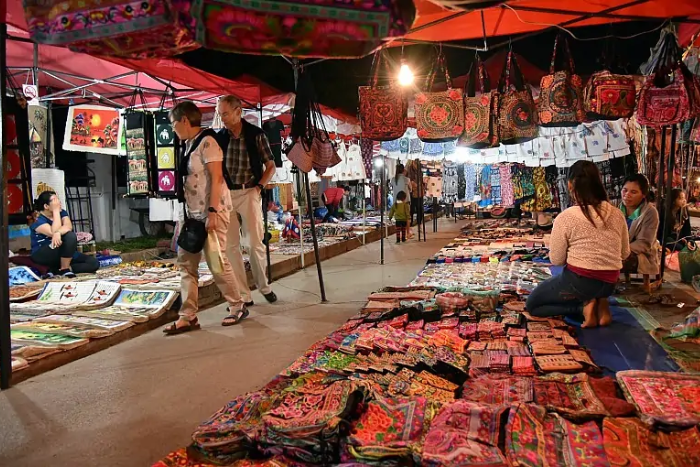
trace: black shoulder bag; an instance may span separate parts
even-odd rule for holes
[[[177,242],[178,246],[188,252],[195,254],[202,251],[208,235],[205,222],[188,217],[187,212],[187,205],[184,192],[185,181],[188,171],[188,164],[192,153],[199,145],[204,137],[209,136],[215,137],[215,131],[208,129],[201,132],[195,140],[192,146],[181,159],[180,163],[180,167],[181,180],[178,189],[178,200],[183,203],[184,215],[184,221]]]

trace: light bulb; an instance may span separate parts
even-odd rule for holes
[[[410,86],[414,81],[414,76],[409,66],[404,62],[401,64],[400,71],[398,76],[399,84],[402,86]]]
[[[383,160],[380,158],[376,158],[374,162],[376,167],[382,167],[383,165]]]

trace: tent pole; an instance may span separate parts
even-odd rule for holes
[[[264,236],[265,240],[266,252],[267,272],[268,284],[272,283],[271,267],[270,246],[269,228],[268,221],[268,205],[269,201],[268,197],[269,193],[265,190],[265,196],[262,197],[263,204],[264,226],[265,232]],[[260,120],[261,128],[263,123],[263,108],[262,103],[259,106]]]
[[[381,241],[380,250],[380,264],[384,265],[384,242],[385,230],[384,223],[385,201],[387,198],[387,194],[385,191],[385,157],[382,152],[381,176],[380,197],[380,243]]]
[[[2,202],[0,202],[0,389],[9,389],[12,370],[11,365],[11,337],[10,328],[9,285],[9,260],[8,255],[9,247],[8,224],[8,205],[4,200],[8,197],[6,174],[8,165],[5,140],[5,130],[4,126],[7,100],[9,99],[6,94],[6,74],[7,46],[6,48],[7,27],[5,20],[4,8],[0,8],[0,53],[0,192],[2,196]]]
[[[301,251],[300,255],[301,263],[301,268],[304,269],[305,267],[304,261],[305,255],[303,244],[304,244],[303,239],[304,235],[303,226],[303,220],[302,207],[304,204],[302,201],[302,184],[303,176],[301,171],[298,171],[296,175],[297,194],[298,204],[299,227],[300,231],[300,245]]]
[[[307,201],[310,216],[310,220],[313,244],[314,246],[314,252],[316,263],[322,302],[327,302],[323,277],[321,263],[315,226],[315,217],[313,212],[313,208],[311,196],[310,184],[308,174],[304,173],[304,181],[306,189]],[[302,237],[303,235],[303,228],[302,230]]]
[[[363,225],[362,234],[362,244],[365,245],[366,243],[366,228],[365,230],[366,224],[366,200],[364,195],[365,191],[365,185],[366,181],[363,180],[361,187],[362,187],[362,202],[363,220],[362,227]]]
[[[667,127],[661,127],[661,141],[659,157],[657,173],[657,203],[661,201],[663,192],[663,187],[665,159],[666,143],[666,131]]]
[[[666,191],[664,223],[662,241],[665,243],[665,240],[669,234],[668,228],[672,207],[671,191],[673,188],[673,173],[675,161],[675,150],[677,134],[677,125],[673,125],[671,132],[670,154],[667,163],[667,170]],[[660,280],[662,284],[663,282],[665,267],[666,249],[664,244],[662,244],[662,253],[660,267]],[[661,174],[663,175],[663,165],[659,168],[662,170]],[[664,180],[662,176],[660,180]]]

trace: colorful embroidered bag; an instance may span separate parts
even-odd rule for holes
[[[378,0],[366,2],[342,2],[331,0],[274,0],[263,2],[252,2],[248,0],[191,0],[191,14],[196,20],[196,40],[206,48],[234,53],[328,58],[332,57],[359,58],[365,56],[380,45],[382,40],[389,37],[403,36],[411,27],[415,18],[415,8],[411,0]]]
[[[595,73],[591,76],[584,92],[584,106],[589,119],[600,120],[616,120],[622,118],[629,118],[634,114],[636,102],[636,90],[634,80],[631,76],[614,74],[607,70],[603,70]]]
[[[575,74],[573,61],[568,43],[564,37],[556,36],[549,74],[543,77],[540,84],[541,90],[538,103],[538,113],[541,126],[575,126],[584,121],[585,115],[583,108],[583,84],[580,76]],[[564,45],[565,60],[568,69],[561,71],[555,71],[556,54],[560,40]]]
[[[498,128],[501,144],[518,144],[532,140],[538,136],[538,130],[536,122],[536,107],[530,89],[525,83],[514,53],[510,51],[507,55],[506,62],[499,84],[499,97]],[[511,90],[511,84],[515,86],[515,90]],[[511,66],[513,72],[511,81]]]
[[[85,53],[136,58],[156,56],[169,56],[193,50],[200,46],[194,40],[194,22],[187,10],[190,4],[190,0],[86,0],[79,2],[67,0],[59,1],[25,0],[23,4],[31,37],[36,43],[60,46],[67,46],[72,50]]]
[[[385,86],[378,86],[378,80],[380,61],[384,63],[387,75],[391,74],[384,51],[375,53],[372,69],[372,80],[370,86],[359,86],[359,101],[360,123],[362,131],[362,137],[378,141],[391,141],[402,137],[407,130],[407,113],[408,107],[407,100],[401,88],[395,84],[391,77],[389,84]]]
[[[465,120],[464,131],[458,141],[458,145],[475,149],[480,149],[498,146],[498,130],[497,119],[498,93],[490,90],[490,79],[481,60],[477,54],[476,62],[472,65],[465,88],[464,94]],[[476,96],[477,73],[480,86],[480,95]]]
[[[658,127],[673,125],[680,123],[692,117],[691,104],[691,99],[680,61],[680,50],[673,34],[667,34],[663,43],[659,58],[650,75],[646,76],[640,92],[639,102],[637,112],[637,119],[640,124]]]
[[[415,114],[418,136],[422,141],[430,143],[441,143],[456,140],[464,131],[464,114],[463,93],[461,89],[454,89],[445,62],[444,56],[441,52],[438,56],[436,65],[428,76],[426,83],[426,90],[417,94],[415,98]],[[435,76],[440,67],[444,72],[447,85],[447,91],[432,92]]]

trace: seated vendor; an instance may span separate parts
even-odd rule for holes
[[[61,203],[55,192],[46,191],[41,193],[35,202],[35,209],[38,214],[34,223],[30,226],[31,232],[31,258],[37,264],[49,267],[52,272],[71,278],[77,273],[94,273],[100,267],[96,256],[86,255],[77,251],[78,242],[76,234],[73,230],[72,223],[66,211],[62,209]]]
[[[659,224],[659,217],[656,208],[648,202],[649,186],[647,178],[641,174],[635,174],[627,177],[622,190],[622,204],[620,208],[625,216],[629,231],[629,236],[631,255],[624,261],[623,270],[629,281],[629,274],[643,274],[645,290],[650,291],[650,275],[656,276],[659,272],[659,252],[660,246],[656,238]]]
[[[676,188],[671,191],[671,212],[669,217],[662,216],[662,220],[659,235],[660,239],[664,234],[663,228],[665,224],[665,229],[666,237],[663,241],[664,246],[669,249],[675,251],[679,251],[687,245],[688,241],[693,239],[691,231],[691,227],[689,215],[687,208],[686,195],[684,191],[680,188]],[[665,207],[665,203],[661,205]]]
[[[594,163],[589,161],[577,161],[568,170],[568,188],[574,205],[564,211],[555,219],[550,240],[550,260],[554,266],[565,266],[563,272],[548,279],[538,285],[529,296],[526,303],[526,310],[534,316],[547,317],[562,315],[584,315],[583,327],[607,326],[612,320],[608,299],[613,293],[624,261],[629,255],[628,230],[624,216],[618,208],[610,204],[598,169]]]

